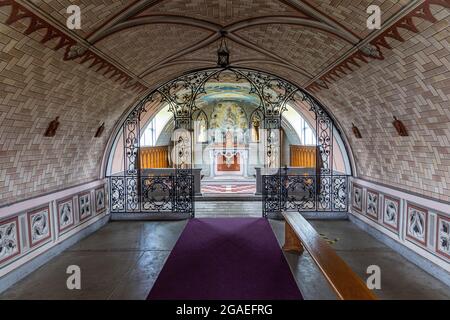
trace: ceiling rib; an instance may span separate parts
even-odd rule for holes
[[[216,41],[220,39],[221,35],[218,31],[203,40],[195,44],[185,48],[175,53],[164,58],[150,66],[138,76],[142,78],[154,71],[154,68],[164,64],[181,57],[185,55],[203,48]]]
[[[355,44],[359,42],[360,38],[352,32],[347,29],[337,22],[308,3],[304,2],[300,0],[280,0],[287,4],[305,14],[333,28],[341,34],[345,36],[351,43]]]
[[[176,53],[163,57],[141,73],[138,77],[143,77],[164,66],[171,65],[184,56],[190,53],[204,48],[218,40],[223,32],[231,40],[249,49],[262,54],[271,59],[263,61],[265,62],[279,65],[300,73],[308,79],[306,86],[312,84],[345,60],[348,56],[360,51],[378,36],[383,33],[386,29],[422,3],[430,1],[446,3],[450,0],[413,0],[398,13],[389,19],[379,31],[373,32],[367,37],[362,40],[355,34],[333,19],[314,7],[305,0],[281,0],[279,1],[290,6],[308,17],[271,16],[245,19],[225,26],[204,20],[190,17],[169,15],[160,15],[135,17],[140,13],[162,2],[164,0],[137,0],[129,6],[112,17],[86,39],[82,39],[72,32],[68,32],[86,49],[96,51],[106,59],[116,64],[115,60],[102,52],[92,44],[116,32],[143,24],[178,24],[201,28],[211,31],[211,35],[201,41],[186,47]],[[264,49],[248,40],[240,37],[233,32],[249,27],[266,24],[285,24],[300,25],[317,29],[330,33],[343,40],[352,44],[353,48],[342,54],[341,58],[329,65],[319,73],[314,75],[310,74],[295,64],[286,61],[274,52]],[[55,20],[33,4],[34,9],[51,21]],[[24,0],[17,0],[20,4]],[[58,22],[59,27],[63,26]],[[257,59],[247,59],[252,60],[257,61]]]
[[[305,18],[293,17],[288,17],[284,16],[282,17],[263,17],[253,18],[241,21],[225,27],[225,31],[226,30],[231,33],[240,30],[244,28],[261,25],[272,24],[286,24],[304,26],[319,29],[326,32],[338,37],[351,44],[355,44],[354,39],[349,38],[347,34],[338,29],[336,29],[322,22],[310,19]]]
[[[136,15],[144,10],[161,2],[163,0],[137,0],[127,8],[118,13],[99,28],[93,32],[88,36],[86,40],[91,43],[95,43],[102,35],[104,31],[110,28],[119,23],[124,21],[129,18]]]
[[[204,29],[215,32],[214,34],[200,42],[182,49],[178,52],[163,58],[150,66],[139,75],[139,77],[144,77],[160,67],[168,63],[185,55],[205,47],[217,40],[221,32],[225,32],[228,38],[251,50],[258,52],[276,61],[280,64],[298,72],[309,79],[313,78],[313,75],[292,63],[286,61],[278,55],[234,34],[235,32],[244,28],[260,25],[271,24],[286,24],[299,25],[318,29],[331,34],[352,44],[359,41],[353,34],[328,17],[312,7],[304,3],[293,0],[283,1],[298,11],[308,16],[310,18],[278,16],[272,16],[246,19],[224,26],[200,19],[189,17],[169,15],[162,15],[135,17],[139,13],[160,2],[155,0],[148,0],[143,2],[138,2],[123,11],[106,23],[89,38],[90,43],[95,43],[116,32],[141,25],[162,23],[187,25]]]
[[[99,34],[95,42],[98,42],[103,39],[117,32],[121,31],[125,29],[136,27],[143,25],[154,24],[177,24],[184,25],[201,28],[207,30],[215,32],[221,30],[221,26],[217,24],[212,23],[208,21],[189,17],[174,16],[166,15],[159,15],[157,16],[152,16],[133,18],[129,20],[124,21],[117,24]]]
[[[232,61],[230,65],[234,66],[246,64],[267,64],[279,66],[291,70],[295,72],[299,72],[298,69],[294,68],[293,67],[277,61],[268,60],[260,59],[239,59],[241,60]],[[189,59],[185,60],[174,60],[158,66],[152,69],[147,75],[149,75],[153,72],[155,72],[163,68],[172,66],[176,65],[187,64],[210,64],[213,66],[215,66],[217,62],[215,61],[199,59]]]
[[[336,60],[325,68],[306,83],[305,86],[307,87],[311,85],[332,70],[342,63],[347,59],[353,54],[357,52],[387,30],[387,29],[393,25],[403,17],[411,12],[420,5],[424,3],[424,0],[413,0],[401,10],[386,21],[380,29],[375,31],[370,34],[364,39],[359,43],[349,50],[343,54],[340,58]]]
[[[234,34],[228,34],[227,37],[233,41],[255,51],[256,51],[270,57],[275,60],[285,65],[289,65],[294,68],[297,69],[295,70],[308,78],[314,77],[305,70],[299,67],[294,64],[289,62],[275,54],[267,50],[260,47],[255,44],[240,37]]]

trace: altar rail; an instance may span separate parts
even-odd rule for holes
[[[318,175],[312,174],[292,175],[276,174],[274,175],[262,175],[262,185],[263,217],[271,217],[274,215],[280,217],[283,212],[293,211],[302,212],[348,212],[348,175]]]
[[[144,175],[136,176],[116,175],[108,177],[109,181],[110,199],[110,213],[125,213],[129,214],[140,213],[152,213],[178,215],[187,215],[194,217],[195,208],[194,203],[194,174],[172,174],[161,175]]]

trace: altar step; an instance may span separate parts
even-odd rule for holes
[[[201,181],[202,184],[217,184],[224,183],[243,184],[252,184],[256,183],[256,181],[255,177],[232,176],[231,176],[217,176],[213,177],[203,177]]]
[[[226,201],[234,201],[239,202],[246,201],[250,201],[252,202],[257,201],[261,202],[262,200],[262,196],[260,195],[248,194],[241,194],[235,193],[237,194],[229,193],[231,194],[221,193],[205,193],[200,196],[196,196],[195,199],[196,202],[201,202],[216,201],[221,202]]]
[[[262,213],[262,206],[261,202],[247,201],[238,201],[235,199],[232,200],[228,199],[228,201],[219,202],[215,201],[211,201],[199,202],[195,204],[196,209],[195,214],[196,217],[243,217],[248,216],[261,217]]]
[[[221,183],[223,184],[202,184],[201,188],[201,192],[204,194],[211,194],[209,193],[216,194],[248,194],[253,195],[256,191],[256,185],[254,184],[225,184]]]

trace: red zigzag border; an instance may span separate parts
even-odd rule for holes
[[[401,42],[405,41],[401,36],[399,32],[399,28],[403,28],[415,33],[419,32],[414,22],[413,18],[419,18],[434,23],[438,20],[433,15],[430,8],[430,5],[439,5],[446,8],[450,8],[450,0],[425,0],[425,2],[399,20],[369,43],[376,48],[378,54],[374,56],[369,55],[360,50],[357,51],[342,62],[326,73],[306,88],[311,92],[316,92],[322,89],[328,89],[327,83],[329,83],[353,71],[355,67],[360,67],[360,62],[369,63],[368,59],[383,60],[384,58],[381,48],[392,49],[392,48],[387,41],[387,38],[391,38]]]
[[[5,24],[10,25],[21,20],[29,20],[28,27],[21,33],[28,35],[42,29],[46,30],[45,34],[39,43],[45,44],[50,41],[59,39],[57,43],[52,49],[56,51],[65,48],[64,60],[74,60],[79,58],[78,63],[82,64],[89,63],[88,68],[98,67],[94,71],[100,73],[107,78],[125,85],[124,89],[130,89],[138,93],[145,92],[148,88],[134,79],[114,65],[100,57],[89,49],[84,49],[77,52],[77,41],[68,35],[59,30],[18,3],[14,0],[0,0],[0,7],[11,6],[11,12]]]

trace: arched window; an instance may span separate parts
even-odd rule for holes
[[[297,134],[301,145],[316,145],[315,129],[312,129],[309,123],[305,119],[302,115],[289,105],[287,105],[287,110],[283,112],[283,117],[288,121]]]
[[[167,105],[153,117],[148,123],[145,128],[141,137],[140,145],[144,147],[147,146],[156,146],[157,144],[158,138],[170,119],[173,117],[173,113],[169,111],[169,107]]]

